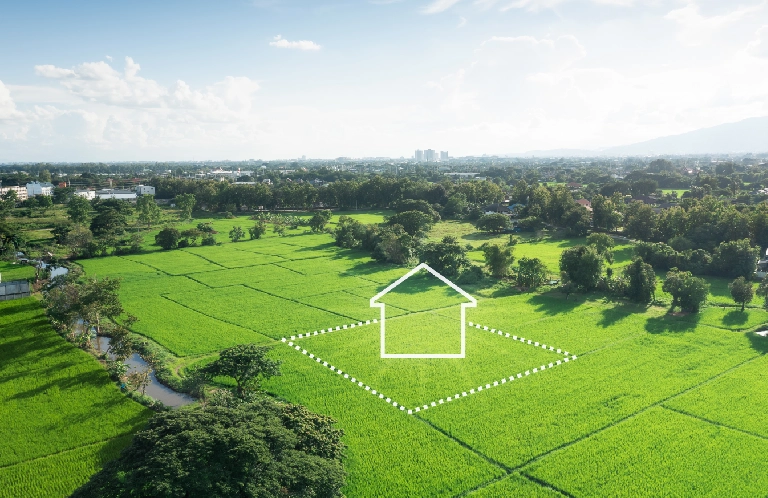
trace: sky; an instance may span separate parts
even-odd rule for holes
[[[415,149],[448,150],[451,156],[506,154],[557,148],[593,149],[626,144],[768,114],[768,0],[315,0],[23,1],[0,3],[0,161],[96,161],[319,158],[383,156],[412,158]]]

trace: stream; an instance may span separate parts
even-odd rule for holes
[[[193,403],[195,399],[189,395],[177,392],[159,382],[155,375],[154,368],[150,373],[150,382],[147,386],[144,394],[157,400],[170,407],[179,407]],[[148,367],[148,363],[144,361],[138,353],[135,353],[125,361],[129,373],[138,370],[142,370]],[[104,352],[108,350],[111,340],[109,337],[101,336],[97,338],[97,350]]]

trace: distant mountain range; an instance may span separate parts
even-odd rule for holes
[[[747,119],[733,123],[728,123],[681,134],[657,138],[633,144],[605,148],[597,150],[565,149],[539,150],[526,152],[524,156],[573,157],[616,156],[633,155],[672,155],[718,153],[761,153],[768,152],[768,116]]]

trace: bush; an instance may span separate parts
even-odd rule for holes
[[[155,243],[161,247],[166,250],[176,249],[180,240],[181,236],[180,232],[176,228],[170,227],[164,227],[155,237]]]
[[[204,236],[201,241],[201,245],[204,246],[212,246],[216,245],[216,240],[214,235],[210,233]]]
[[[511,223],[509,217],[500,213],[496,213],[492,214],[487,214],[480,217],[476,224],[477,229],[483,231],[494,233],[499,233],[510,227]]]
[[[482,269],[478,266],[473,265],[461,272],[456,282],[461,285],[471,285],[476,284],[483,280],[484,276]]]

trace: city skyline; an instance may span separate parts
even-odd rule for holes
[[[12,4],[3,11],[8,25],[0,39],[17,49],[0,53],[0,162],[29,161],[169,160],[313,157],[398,157],[429,143],[438,151],[450,148],[455,156],[520,154],[532,150],[567,148],[598,150],[768,114],[768,3],[753,1],[736,4],[706,0],[520,0],[512,3],[489,0],[364,1],[344,5],[275,0],[234,3],[184,2],[116,4],[82,3],[70,7],[46,1]]]

